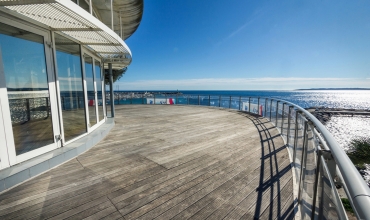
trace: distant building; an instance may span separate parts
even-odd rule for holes
[[[131,52],[124,41],[134,33],[140,24],[143,12],[143,0],[11,0],[0,0],[0,169],[4,169],[28,160],[72,143],[90,133],[106,122],[107,118],[105,102],[104,69],[121,69],[127,67],[131,62]]]

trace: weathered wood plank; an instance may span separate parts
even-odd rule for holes
[[[287,152],[276,128],[265,119],[236,111],[209,107],[142,105],[116,106],[116,124],[106,139],[93,148],[78,157],[11,190],[0,195],[0,219],[24,218],[39,219],[49,218],[60,219],[153,219],[184,218],[200,219],[245,218],[252,217],[257,214],[261,218],[278,218],[291,219],[294,213],[292,206],[293,202],[291,172]]]

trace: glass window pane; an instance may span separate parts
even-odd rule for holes
[[[104,117],[103,104],[102,87],[102,79],[101,75],[102,73],[100,63],[101,62],[95,61],[95,71],[96,79],[97,97],[98,111],[99,121],[101,121]]]
[[[81,64],[80,49],[78,44],[60,35],[56,34],[55,35],[56,55],[58,71],[58,77],[60,90],[61,106],[65,141],[68,141],[82,134],[87,132],[85,112],[85,103],[83,85]]]
[[[89,121],[91,127],[97,123],[96,118],[95,99],[94,79],[93,72],[93,64],[92,57],[89,56],[85,54],[85,69],[86,83],[87,89],[88,103],[89,117]]]
[[[16,156],[50,144],[54,143],[52,120],[50,112],[50,104],[48,82],[45,56],[44,41],[43,37],[17,28],[0,23],[0,52],[2,56],[1,62],[3,63],[9,103],[15,146]]]

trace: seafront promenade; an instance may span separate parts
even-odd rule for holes
[[[73,219],[173,219],[250,219],[254,218],[267,219],[290,219],[294,216],[293,203],[293,186],[291,164],[287,150],[277,129],[264,118],[235,110],[195,106],[145,105],[116,106],[115,126],[106,138],[90,150],[63,164],[0,195],[0,219],[64,219],[68,218]]]

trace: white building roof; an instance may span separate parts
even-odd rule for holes
[[[4,12],[24,19],[31,22],[44,24],[54,31],[60,32],[86,46],[101,56],[104,63],[112,63],[114,69],[119,69],[127,66],[131,63],[132,57],[131,51],[121,37],[107,26],[108,20],[106,13],[106,8],[99,6],[99,8],[93,8],[94,14],[102,20],[102,22],[87,11],[69,0],[0,0],[0,10]],[[135,25],[128,26],[126,30],[127,34],[126,37],[132,34],[137,28],[141,20],[142,12],[142,0],[122,0],[116,1],[117,8],[122,3],[126,2],[131,3],[136,6],[135,10],[138,10],[137,4],[133,4],[133,2],[141,2],[141,13],[137,13],[133,18]],[[123,11],[119,12],[113,8],[114,11],[113,16],[122,15]],[[94,0],[95,5],[103,4],[104,0]],[[125,31],[122,27],[126,23],[117,28]],[[125,11],[129,9],[127,3]],[[119,21],[122,23],[122,16]],[[114,26],[115,29],[118,27]]]

